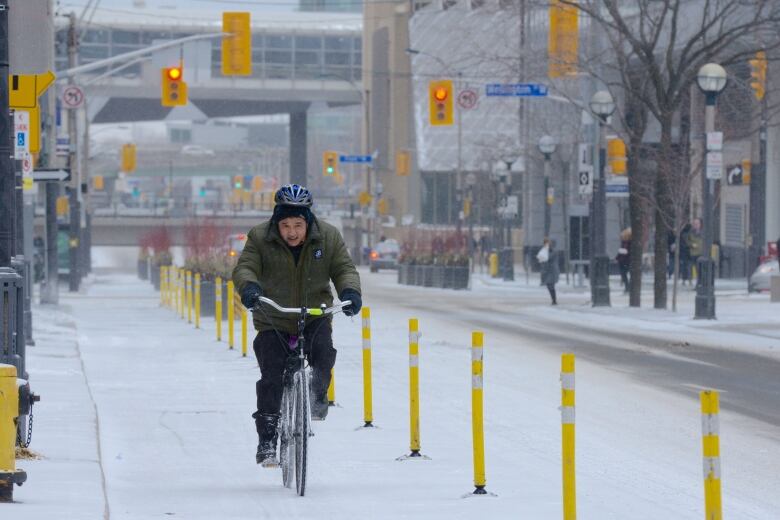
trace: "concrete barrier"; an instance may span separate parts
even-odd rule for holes
[[[780,275],[773,275],[770,280],[770,301],[774,303],[780,303]]]

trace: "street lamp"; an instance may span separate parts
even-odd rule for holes
[[[698,274],[695,303],[695,319],[715,319],[714,264],[711,253],[713,241],[714,219],[713,209],[714,189],[714,180],[722,177],[719,170],[710,177],[709,170],[702,178],[703,226],[703,254],[699,257],[697,266]],[[698,86],[705,95],[705,131],[707,135],[714,131],[715,123],[715,107],[718,94],[725,88],[727,80],[726,70],[720,65],[715,63],[708,63],[701,67],[697,75]],[[710,152],[707,150],[707,165],[711,160]]]
[[[591,111],[598,117],[599,129],[598,152],[598,167],[594,176],[594,185],[591,217],[593,221],[593,245],[591,259],[591,293],[593,306],[610,306],[609,273],[609,258],[606,253],[606,190],[604,173],[606,157],[605,142],[605,127],[607,120],[615,110],[615,103],[611,94],[607,90],[596,91],[589,103]]]
[[[544,184],[545,202],[544,225],[544,234],[547,239],[550,235],[551,219],[551,207],[553,200],[550,183],[550,164],[551,154],[556,150],[556,143],[554,137],[547,135],[543,135],[539,140],[538,145],[538,149],[544,156]]]
[[[514,255],[512,247],[512,222],[516,215],[517,207],[516,196],[512,199],[514,202],[511,207],[509,206],[512,188],[512,179],[511,177],[513,164],[518,161],[519,157],[515,152],[510,152],[503,156],[501,160],[506,166],[506,174],[500,176],[500,192],[504,199],[503,209],[504,208],[503,217],[505,221],[506,229],[506,235],[503,239],[504,247],[500,252],[499,264],[502,277],[504,281],[514,281]],[[514,207],[514,212],[510,210]]]

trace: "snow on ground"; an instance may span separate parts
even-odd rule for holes
[[[431,460],[396,461],[408,451],[408,379],[407,310],[375,297],[372,302],[374,429],[362,429],[362,384],[360,319],[337,316],[334,337],[339,353],[336,369],[336,406],[325,423],[315,423],[307,497],[301,498],[282,486],[280,472],[255,466],[256,435],[250,415],[254,407],[254,385],[258,372],[251,350],[247,358],[215,341],[213,320],[207,318],[199,331],[159,305],[158,292],[129,275],[97,276],[81,294],[61,293],[61,307],[36,306],[34,312],[36,346],[30,349],[29,370],[34,390],[43,396],[36,409],[33,449],[43,455],[42,461],[19,461],[30,477],[15,493],[17,504],[0,506],[25,519],[122,519],[173,518],[427,519],[506,518],[554,519],[561,517],[560,406],[560,357],[532,347],[524,338],[485,329],[485,417],[487,489],[498,496],[461,498],[473,490],[470,418],[470,330],[453,318],[430,311],[414,313],[420,319],[421,449]],[[615,519],[700,519],[703,515],[700,413],[695,400],[643,386],[629,376],[579,360],[577,366],[577,474],[578,510],[581,518]],[[726,411],[721,416],[724,518],[776,520],[780,499],[776,491],[780,452],[777,431],[763,424]],[[561,313],[585,312],[587,295],[564,290]],[[681,311],[678,324],[671,315],[657,322],[692,329],[700,326]],[[474,297],[496,295],[491,281],[475,282]],[[438,297],[440,293],[409,287],[410,299]],[[647,324],[655,311],[642,310],[640,316],[619,317]],[[541,291],[520,285],[500,291]]]

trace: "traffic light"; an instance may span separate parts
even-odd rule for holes
[[[233,178],[233,185],[234,189],[239,190],[243,189],[244,177],[241,175],[235,175]]]
[[[207,193],[207,191],[205,187],[201,187],[199,190],[199,196],[201,197],[205,197]]]
[[[121,155],[121,171],[127,173],[133,173],[136,169],[136,145],[128,143],[122,146]]]
[[[754,59],[748,60],[751,67],[751,76],[752,80],[750,84],[754,91],[757,100],[761,100],[765,97],[766,87],[767,63],[766,55],[764,51],[757,51]]]
[[[63,217],[69,215],[69,200],[68,196],[59,196],[56,200],[56,213],[58,217]]]
[[[453,113],[453,82],[450,80],[429,81],[430,125],[435,126],[452,125],[454,120]]]
[[[410,172],[411,158],[411,153],[406,150],[399,150],[396,155],[396,164],[395,162],[396,175],[401,176],[408,176]]]
[[[162,106],[178,106],[187,104],[187,85],[183,78],[183,67],[181,66],[162,68],[161,73],[162,87],[161,102]]]
[[[339,156],[338,152],[332,151],[324,151],[323,154],[323,176],[334,176],[338,175],[338,170]]]
[[[264,182],[262,177],[258,175],[257,175],[252,178],[252,191],[256,193],[260,192],[262,191]]]
[[[625,142],[619,138],[608,139],[607,150],[608,162],[609,162],[611,173],[615,175],[625,175],[627,171],[627,163]]]
[[[742,185],[750,185],[751,181],[751,177],[752,163],[750,159],[745,159],[741,161],[742,173]]]
[[[104,177],[101,175],[97,175],[93,176],[93,187],[96,191],[100,191],[104,190]]]
[[[224,12],[222,31],[231,35],[222,39],[221,54],[221,70],[223,75],[252,75],[252,61],[250,12]]]

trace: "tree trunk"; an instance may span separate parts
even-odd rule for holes
[[[664,112],[661,124],[661,136],[660,151],[658,161],[658,170],[655,185],[655,244],[654,251],[655,255],[654,262],[654,309],[666,309],[668,300],[667,287],[668,248],[667,239],[669,230],[668,221],[673,214],[673,210],[669,195],[669,185],[673,174],[672,131],[672,120],[673,112]]]
[[[677,306],[678,284],[679,277],[680,259],[679,255],[680,247],[680,232],[678,229],[675,233],[675,240],[674,263],[674,270],[672,304],[672,311],[677,313]]]
[[[646,234],[645,213],[642,206],[641,198],[634,193],[629,193],[629,209],[632,234],[629,253],[630,271],[629,305],[632,307],[641,307],[642,268],[642,258]],[[632,190],[630,181],[630,190]]]

